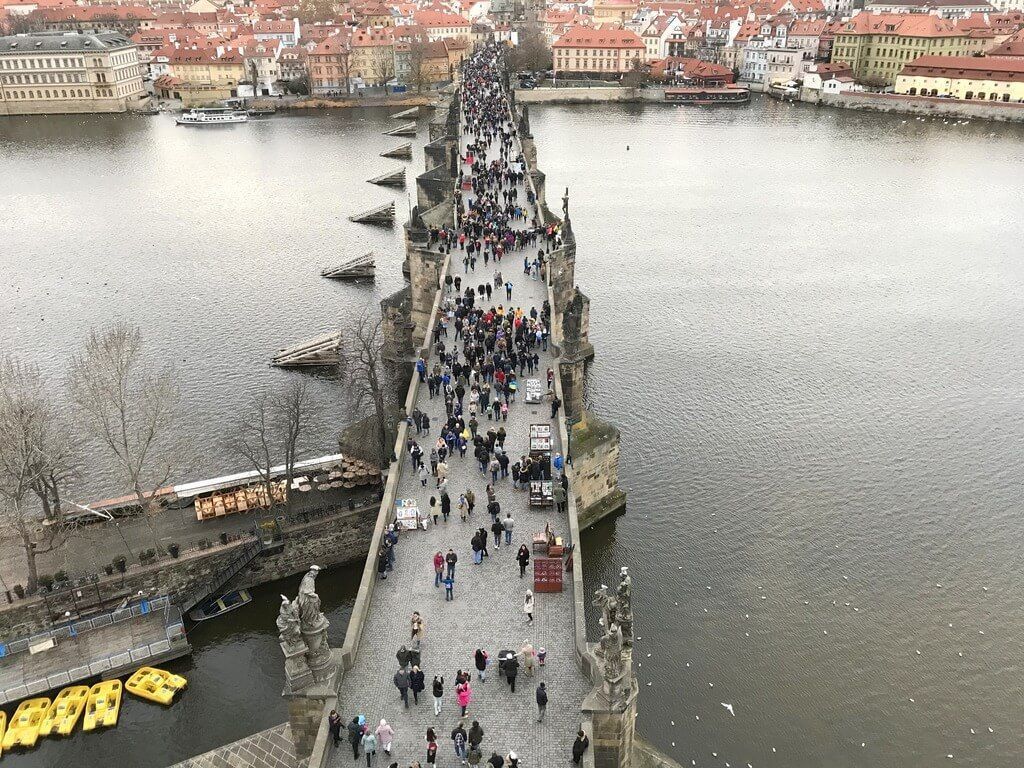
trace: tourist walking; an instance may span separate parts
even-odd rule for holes
[[[512,535],[514,524],[514,520],[511,515],[511,513],[506,513],[506,517],[502,522],[502,527],[504,531],[505,541],[506,546],[511,545],[512,541]]]
[[[390,756],[394,734],[394,729],[389,725],[385,719],[381,719],[379,724],[375,731],[378,741],[378,743],[385,753]]]
[[[460,721],[451,733],[451,738],[453,742],[455,755],[461,762],[464,766],[466,764],[467,746],[467,733],[464,726],[464,722]]]
[[[536,699],[538,710],[538,723],[542,722],[545,714],[548,701],[548,696],[545,683],[542,680],[539,684],[536,690]]]
[[[333,744],[336,748],[340,744],[341,738],[342,717],[336,712],[338,711],[332,709],[329,715],[328,721],[329,727],[329,732],[333,740]]]
[[[454,583],[454,577],[451,575],[446,575],[442,582],[445,588],[445,601],[453,601],[454,599],[453,591]]]
[[[408,693],[410,685],[410,678],[409,674],[404,668],[400,668],[395,674],[393,678],[394,684],[398,690],[401,698],[404,704],[405,708],[409,708],[408,697]]]
[[[429,500],[429,512],[435,526],[438,524],[439,513],[440,509],[436,497],[431,496]]]
[[[515,686],[518,673],[519,662],[516,656],[512,655],[509,659],[504,662],[505,675],[511,690],[511,692],[515,693]]]
[[[492,752],[491,757],[487,760],[488,764],[494,768],[503,768],[504,763],[504,759],[496,752]]]
[[[484,736],[484,731],[478,721],[474,720],[468,732],[468,739],[471,749],[475,749],[479,750],[481,744]]]
[[[436,762],[437,745],[436,740],[429,740],[427,747],[427,757],[426,761],[428,765],[434,765]]]
[[[481,682],[486,681],[486,671],[488,663],[488,655],[484,650],[477,648],[474,655],[474,662],[478,673],[478,677]]]
[[[445,561],[447,568],[447,576],[453,578],[455,573],[455,567],[458,560],[458,556],[450,547],[445,557]]]
[[[420,614],[418,611],[414,611],[411,617],[410,623],[411,629],[411,641],[415,649],[420,649],[422,639],[424,632],[424,623]]]
[[[526,590],[523,606],[523,611],[527,614],[529,624],[533,624],[534,597],[531,590]]]
[[[347,727],[348,735],[348,739],[353,750],[354,759],[358,761],[359,755],[359,749],[362,737],[362,726],[360,725],[358,717],[354,717]]]
[[[367,768],[370,768],[372,759],[376,755],[377,743],[377,737],[373,732],[367,731],[362,737],[362,744],[365,757]]]
[[[411,654],[405,645],[401,645],[396,654],[396,660],[398,661],[400,669],[404,669],[409,665]]]
[[[439,716],[442,708],[442,704],[444,688],[444,680],[443,676],[435,675],[432,681],[432,694],[434,701],[434,708],[435,716]]]
[[[519,564],[520,570],[520,578],[524,577],[525,572],[530,560],[530,551],[524,542],[519,549],[516,558]]]
[[[456,685],[456,693],[458,705],[461,709],[461,716],[466,717],[468,707],[472,699],[472,692],[468,680]]]
[[[574,764],[579,764],[590,743],[585,731],[581,730],[579,731],[572,747],[572,760]]]
[[[410,680],[410,689],[412,690],[415,704],[418,704],[418,695],[425,689],[425,674],[418,668],[420,667],[414,665],[409,676]]]
[[[493,537],[495,549],[500,547],[501,538],[503,530],[503,525],[501,521],[496,518],[495,519],[491,526],[491,530]]]
[[[435,576],[435,588],[440,587],[444,570],[445,561],[444,556],[441,551],[437,551],[434,556],[433,561]]]

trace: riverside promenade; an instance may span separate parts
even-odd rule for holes
[[[494,547],[485,489],[489,481],[470,450],[463,459],[456,453],[448,458],[448,489],[453,502],[451,518],[421,530],[401,532],[394,570],[375,586],[353,669],[345,674],[337,708],[345,723],[361,713],[374,728],[382,717],[396,730],[393,758],[377,754],[380,765],[426,763],[425,729],[432,726],[438,734],[438,765],[456,765],[450,733],[461,720],[454,690],[457,670],[471,671],[472,698],[464,724],[467,730],[475,719],[485,731],[481,749],[485,761],[494,750],[504,757],[512,750],[529,768],[570,764],[571,746],[581,725],[581,705],[590,686],[577,665],[574,647],[572,574],[565,574],[563,593],[536,594],[532,625],[523,610],[525,591],[533,587],[533,562],[522,579],[515,557],[521,543],[531,548],[533,533],[543,533],[546,524],[571,544],[567,515],[552,508],[530,508],[527,489],[513,490],[511,477],[500,478],[494,486],[502,520],[510,512],[514,520],[512,544]],[[503,287],[496,287],[486,306],[541,310],[549,295],[545,279],[531,279],[523,270],[523,255],[536,257],[536,248],[507,253],[499,264],[477,261],[476,270],[465,271],[462,258],[465,252],[455,248],[448,263],[448,275],[462,277],[463,287],[492,283],[495,269],[514,286],[510,302]],[[544,382],[546,369],[558,367],[551,348],[537,347],[539,370],[522,375],[516,401],[508,406],[508,420],[497,424],[480,414],[480,432],[503,425],[507,433],[505,448],[512,462],[529,452],[530,424],[548,424],[555,436],[551,455],[562,451],[557,420],[551,418],[551,396],[531,405],[525,402],[525,379],[537,378]],[[401,645],[410,643],[410,615],[418,610],[425,623],[421,663],[427,688],[417,704],[405,709],[392,679],[398,668],[395,655]],[[547,651],[546,663],[531,676],[521,665],[515,692],[497,675],[497,652],[508,649],[517,652],[527,643]],[[426,386],[420,388],[412,406],[430,416],[431,433],[415,437],[428,456],[446,418],[443,396],[429,397]],[[427,512],[431,495],[437,496],[433,477],[423,488],[406,453],[396,497],[417,500],[420,511]],[[435,587],[433,555],[452,549],[458,554],[453,601],[446,602],[444,587]],[[474,565],[471,538],[479,527],[487,529],[489,557]],[[441,716],[435,716],[430,690],[433,675],[443,675],[445,692]],[[492,659],[486,682],[479,682],[473,663],[475,649],[484,649]],[[462,523],[455,504],[468,488],[476,495],[476,510]],[[537,723],[536,687],[543,680],[550,696],[544,723]],[[334,754],[333,766],[354,765],[352,750],[344,743]],[[471,139],[461,123],[460,154],[466,156]],[[450,328],[444,341],[448,349],[461,347]],[[517,200],[526,205],[528,188],[520,183]],[[488,159],[498,157],[499,145],[495,140],[488,149]],[[475,196],[466,191],[463,203],[468,208]],[[528,223],[518,219],[513,225],[522,230]],[[529,205],[529,218],[537,214],[536,205]],[[517,138],[513,155],[523,151]]]

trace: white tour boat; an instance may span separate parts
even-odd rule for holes
[[[221,125],[247,122],[249,118],[246,112],[233,109],[221,108],[196,108],[185,112],[176,119],[177,125]]]

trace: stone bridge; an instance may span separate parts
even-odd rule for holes
[[[583,408],[584,365],[594,352],[588,338],[589,302],[575,285],[576,245],[568,210],[568,190],[558,218],[547,208],[544,174],[538,169],[527,109],[507,97],[510,119],[517,128],[516,144],[530,170],[517,198],[524,203],[532,191],[537,219],[559,231],[539,280],[523,272],[523,252],[511,251],[497,267],[513,285],[511,302],[500,292],[490,303],[539,310],[546,300],[551,308],[551,343],[541,350],[539,372],[525,378],[543,378],[548,367],[556,371],[551,392],[537,403],[527,403],[523,386],[509,411],[505,444],[512,458],[528,452],[532,424],[551,427],[552,452],[569,457],[567,510],[530,506],[527,491],[512,489],[510,477],[494,483],[502,518],[510,512],[515,522],[511,545],[495,546],[490,534],[489,557],[474,565],[470,542],[475,530],[490,527],[485,491],[488,480],[471,455],[449,457],[448,484],[453,503],[451,520],[400,534],[393,571],[379,577],[377,558],[387,527],[396,520],[396,502],[412,498],[425,513],[435,485],[431,477],[424,486],[413,470],[405,447],[411,435],[429,453],[437,432],[417,438],[410,423],[401,421],[367,560],[343,648],[330,650],[330,666],[318,652],[307,668],[290,648],[299,635],[283,611],[282,646],[288,658],[289,737],[299,762],[314,767],[358,765],[347,742],[335,747],[327,726],[327,713],[336,708],[344,724],[361,714],[373,728],[383,717],[395,729],[394,753],[375,757],[380,766],[426,762],[425,730],[432,726],[438,734],[438,764],[456,765],[450,733],[461,720],[454,692],[456,670],[472,671],[472,698],[464,724],[477,720],[483,729],[482,755],[517,753],[523,766],[568,765],[577,731],[585,730],[591,742],[582,764],[599,768],[651,763],[650,753],[633,745],[637,690],[632,671],[632,618],[630,580],[594,597],[583,594],[581,529],[624,506],[625,498],[618,486],[618,431]],[[430,398],[411,365],[421,355],[430,362],[431,341],[445,295],[445,275],[460,276],[469,286],[492,282],[494,263],[467,272],[460,250],[445,254],[428,244],[428,229],[455,222],[456,188],[465,147],[458,85],[443,98],[429,126],[425,172],[416,179],[416,206],[405,230],[409,286],[382,302],[386,354],[392,361],[410,365],[410,384],[404,406],[407,415],[419,408],[436,426],[445,420],[443,397]],[[522,578],[514,555],[522,542],[534,552],[534,536],[548,527],[564,540],[567,553],[554,565],[563,575],[563,591],[537,593],[532,624],[523,610],[525,590],[533,587],[534,561]],[[420,662],[427,686],[418,703],[405,708],[393,683],[398,647],[410,644],[410,615],[418,610],[425,623]],[[530,672],[521,665],[515,692],[499,676],[496,662],[482,682],[474,670],[474,650],[484,648],[495,663],[500,650],[518,651],[527,643],[546,650],[546,663]],[[435,583],[432,555],[452,548],[459,555],[452,602]],[[591,601],[604,615],[600,643],[587,642],[585,604]],[[477,495],[476,510],[463,523],[453,501],[468,488]],[[543,680],[550,696],[545,719],[539,723],[534,691]],[[430,682],[436,674],[445,678],[441,712],[435,715]],[[309,636],[303,623],[302,636],[312,649],[327,635]],[[565,408],[552,415],[551,396],[559,396]],[[481,432],[490,426],[480,415]]]

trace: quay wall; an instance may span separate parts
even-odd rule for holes
[[[1024,103],[978,102],[930,97],[910,96],[895,94],[857,92],[839,93],[840,94],[822,93],[819,104],[832,107],[879,112],[901,113],[915,115],[981,119],[1005,122],[1024,122]]]
[[[565,87],[543,87],[531,89],[520,89],[515,91],[516,102],[527,104],[538,103],[565,104],[624,103],[664,102],[664,88],[636,88],[620,86],[596,87],[583,87],[567,86]]]
[[[253,541],[254,536],[247,536],[224,544],[218,543],[207,549],[195,549],[182,552],[179,558],[166,558],[144,566],[130,565],[125,574],[100,575],[97,581],[79,589],[73,588],[19,600],[0,608],[0,638],[10,639],[35,633],[49,627],[67,611],[77,616],[75,598],[93,603],[110,603],[142,593],[149,595],[185,593],[208,583],[227,565],[238,550]],[[351,510],[347,508],[330,511],[301,523],[282,526],[283,547],[279,553],[258,556],[228,583],[228,589],[245,588],[306,572],[311,561],[325,567],[351,563],[362,559],[372,537],[376,506],[364,505]]]

